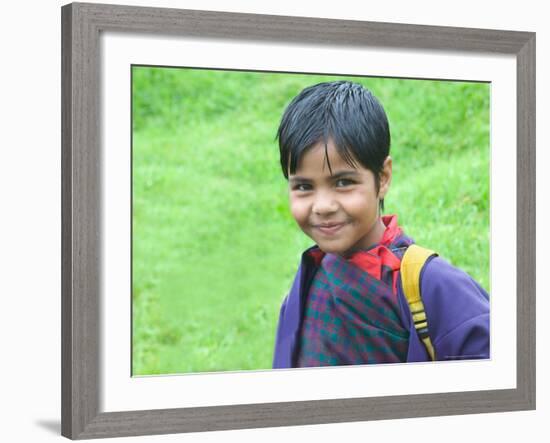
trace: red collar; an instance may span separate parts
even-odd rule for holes
[[[397,215],[385,215],[381,217],[383,223],[386,227],[379,245],[389,246],[393,242],[394,242],[397,237],[403,233],[397,222]]]

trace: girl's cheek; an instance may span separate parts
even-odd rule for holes
[[[299,225],[303,225],[307,219],[307,210],[305,206],[299,202],[292,200],[291,201],[290,207],[290,211],[293,217]]]

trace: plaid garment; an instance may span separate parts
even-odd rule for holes
[[[359,251],[348,259],[334,254],[321,254],[320,265],[313,279],[305,305],[297,362],[298,367],[404,362],[407,358],[409,331],[401,323],[395,285],[401,259],[406,249],[413,241],[397,227],[396,235],[388,236],[378,245],[365,251]],[[396,220],[392,220],[393,224],[396,228]]]

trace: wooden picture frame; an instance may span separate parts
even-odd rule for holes
[[[62,435],[75,439],[298,425],[535,409],[535,33],[487,30],[264,15],[73,3],[62,7]],[[99,99],[100,57],[99,35],[104,31],[181,36],[336,45],[355,47],[369,46],[514,55],[517,62],[517,383],[516,389],[324,400],[110,412],[100,411],[100,332],[101,204],[100,111]]]

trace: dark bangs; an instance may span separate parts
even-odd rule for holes
[[[340,156],[351,166],[356,167],[357,162],[374,173],[378,181],[378,175],[382,169],[385,158],[389,155],[390,141],[389,125],[384,110],[376,98],[364,86],[346,81],[322,83],[306,88],[292,100],[284,112],[277,134],[280,151],[280,162],[283,174],[288,179],[288,173],[294,174],[303,153],[316,144],[322,143],[326,146],[330,138],[333,142]]]

